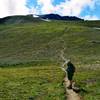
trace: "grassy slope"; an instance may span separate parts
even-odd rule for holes
[[[83,65],[83,67],[81,64],[81,68],[78,68],[78,70],[75,75],[75,79],[77,84],[81,89],[80,95],[81,94],[84,98],[84,100],[99,100],[100,98],[100,88],[99,90],[100,86],[100,76],[99,78],[100,74],[100,68],[98,65],[99,68],[94,68],[98,66],[97,65],[89,65],[91,66],[87,65]]]
[[[36,23],[42,21],[38,18],[33,18],[33,16],[31,15],[23,16],[25,15],[19,15],[17,16],[9,16],[4,18],[0,18],[0,24],[14,24],[27,23]]]
[[[3,64],[7,64],[31,62],[35,60],[52,60],[52,61],[56,60],[59,55],[61,49],[64,47],[66,48],[65,52],[67,57],[71,57],[76,60],[79,60],[85,63],[86,63],[87,60],[89,63],[95,61],[100,58],[100,52],[99,54],[100,47],[99,43],[92,43],[92,41],[99,41],[100,37],[99,30],[95,30],[95,29],[84,26],[85,23],[84,22],[82,26],[79,25],[83,23],[65,22],[58,22],[54,21],[56,22],[48,22],[50,23],[45,22],[25,24],[11,25],[1,25],[0,28],[0,63]]]
[[[59,58],[60,52],[65,46],[65,56],[70,59],[70,56],[77,67],[77,71],[76,74],[75,79],[80,87],[83,88],[89,92],[87,93],[82,92],[82,95],[84,95],[85,100],[98,100],[100,91],[98,90],[99,86],[99,78],[100,68],[98,67],[100,63],[100,42],[99,44],[100,36],[100,30],[97,30],[91,27],[99,27],[100,23],[100,22],[72,22],[52,21],[50,22],[43,22],[33,23],[28,23],[13,25],[0,25],[0,62],[1,66],[5,66],[9,64],[31,63],[31,65],[42,64],[42,65],[46,64],[54,66],[53,64],[54,62],[58,63],[59,62],[60,64],[61,59]],[[23,84],[24,80],[20,80],[23,75],[23,77],[26,77],[26,75],[31,82],[30,75],[31,74],[34,80],[34,76],[38,74],[37,73],[37,71],[33,73],[32,74],[30,68],[26,68],[29,72],[27,73],[31,73],[28,76],[24,70],[24,68],[20,69],[22,70],[21,76],[18,75],[19,71],[19,67],[17,68],[10,68],[0,69],[1,73],[0,72],[1,80],[1,85],[2,91],[6,91],[4,90],[7,89],[9,89],[8,90],[10,94],[6,94],[5,97],[10,96],[12,96],[12,92],[15,90],[18,92],[14,94],[19,95],[18,98],[22,98],[19,93],[22,90],[28,92],[26,93],[22,93],[22,95],[28,95],[25,97],[29,97],[31,95],[31,91],[28,87],[30,86],[30,83],[27,83],[27,88],[24,88],[24,87],[24,85],[20,85],[19,89],[15,88],[14,90],[9,87],[11,87],[8,83],[11,82],[12,86],[15,87],[17,83],[17,81],[19,82],[21,81]],[[60,90],[56,90],[59,88],[55,88],[53,84],[54,80],[50,83],[51,84],[47,83],[48,84],[41,89],[45,90],[44,93],[48,91],[48,95],[44,98],[49,98],[49,99],[52,100],[51,98],[55,98],[55,100],[60,97],[60,100],[64,100],[64,91],[61,84],[60,86],[59,86]],[[54,76],[58,79],[54,82],[55,85],[59,79],[59,84],[61,83],[60,78],[61,80],[63,79],[61,70],[59,70],[58,74],[56,71],[51,75],[55,75],[55,72],[57,76]],[[36,82],[40,82],[40,84],[46,78],[48,78],[44,75],[46,74],[45,70],[42,70],[43,74],[43,76],[42,75],[37,78]],[[57,91],[60,91],[59,94],[53,93],[53,95],[51,90],[50,93],[46,86],[50,86],[48,85],[52,86],[50,88]],[[32,90],[33,91],[32,95],[33,97],[38,94],[37,90]],[[11,75],[9,74],[13,74],[15,77],[12,79],[8,79]],[[39,90],[40,85],[34,86],[33,81],[33,87],[35,87]],[[4,88],[2,84],[9,85],[7,88]],[[47,70],[51,71],[52,66],[50,70],[48,66],[47,68],[46,66]],[[6,72],[10,75],[6,78]],[[90,80],[90,82],[87,86],[87,80]],[[91,80],[94,80],[93,84],[91,86]],[[44,78],[44,79],[39,80],[41,76]],[[51,73],[48,73],[49,75],[48,79],[49,77],[50,79]],[[55,69],[58,70],[56,66],[55,65]],[[13,84],[12,80],[16,82]],[[41,71],[41,68],[37,70]],[[50,95],[52,95],[50,99],[49,96]],[[42,98],[42,95],[38,97]],[[25,65],[20,65],[21,67]],[[23,88],[25,89],[26,90],[21,89]],[[47,90],[43,89],[44,88],[46,88],[46,89]],[[2,92],[4,96],[4,92]],[[40,94],[42,93],[41,91]]]
[[[0,69],[0,100],[29,100],[29,98],[32,98],[32,100],[64,100],[64,88],[62,83],[64,75],[64,73],[56,66],[35,66],[37,67],[30,66],[21,68],[23,66],[21,66],[20,65],[15,68],[6,68]],[[19,67],[21,67],[20,68],[16,68]]]

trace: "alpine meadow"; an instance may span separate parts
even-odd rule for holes
[[[99,20],[95,21],[86,21],[82,20],[76,21],[54,20],[50,20],[46,21],[42,19],[38,18],[34,18],[30,16],[11,16],[13,17],[9,17],[6,19],[0,20],[0,100],[66,100],[67,96],[66,95],[66,90],[64,84],[64,80],[65,74],[61,69],[63,62],[63,61],[60,56],[61,55],[61,51],[64,50],[64,55],[66,59],[72,58],[71,59],[74,64],[75,64],[76,70],[74,77],[75,85],[81,90],[77,93],[82,97],[82,100],[100,100],[100,22]]]

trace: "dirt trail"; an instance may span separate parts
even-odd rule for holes
[[[81,98],[79,94],[73,91],[73,89],[68,89],[67,87],[69,86],[69,82],[67,78],[67,74],[64,79],[64,85],[66,90],[66,94],[67,100],[81,100]],[[65,69],[63,68],[62,69],[65,73]]]
[[[72,90],[74,89],[68,89],[69,83],[69,81],[67,77],[67,73],[65,69],[64,67],[63,69],[63,64],[61,68],[65,73],[66,74],[64,80],[64,84],[66,91],[66,97],[67,99],[65,100],[82,100],[80,95],[74,91]],[[66,64],[67,60],[64,56],[64,51],[61,52],[61,57],[64,61]],[[71,87],[74,88],[74,85]]]

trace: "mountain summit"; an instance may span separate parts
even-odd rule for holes
[[[63,20],[74,21],[78,21],[83,20],[83,19],[73,16],[61,16],[57,14],[45,14],[43,15],[39,15],[39,17],[43,19],[56,20]]]

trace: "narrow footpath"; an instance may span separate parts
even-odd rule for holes
[[[73,90],[73,88],[75,88],[73,83],[72,88],[72,89],[68,89],[69,83],[69,81],[67,77],[67,73],[65,69],[64,67],[63,69],[63,64],[61,67],[62,71],[66,72],[65,73],[64,84],[66,91],[66,100],[82,100],[81,96]],[[62,61],[63,59],[66,63],[67,61],[67,60],[64,56],[64,51],[62,51],[61,54]]]
[[[68,89],[67,87],[69,86],[69,82],[67,77],[67,73],[64,79],[64,84],[66,91],[66,97],[67,99],[65,100],[82,100],[80,95],[74,91],[72,90],[74,89]],[[65,73],[65,69],[63,68],[62,69]]]

